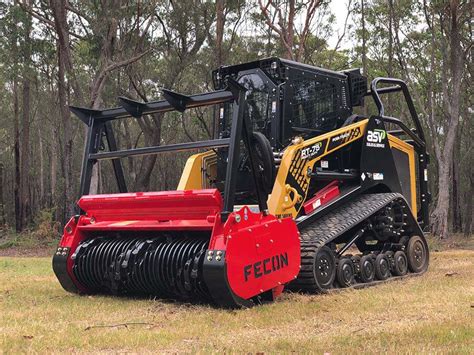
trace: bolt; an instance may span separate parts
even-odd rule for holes
[[[261,246],[257,243],[256,246],[258,248]]]
[[[238,224],[241,220],[241,216],[238,214],[236,214],[235,216],[235,220]]]
[[[260,289],[260,292],[263,293],[265,291],[262,289]]]
[[[278,282],[278,285],[281,285],[281,282]]]
[[[270,239],[270,243],[273,243],[273,239]]]
[[[217,253],[217,256],[221,256],[222,255],[222,251],[217,251],[216,255]]]
[[[216,261],[221,261],[221,256],[216,256]]]
[[[212,256],[208,256],[207,259],[208,261],[212,261]]]
[[[209,250],[208,255],[211,256],[215,253],[214,252],[213,250]]]

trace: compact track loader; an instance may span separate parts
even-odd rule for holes
[[[89,127],[82,169],[78,214],[69,221],[53,258],[54,271],[64,289],[78,293],[106,293],[120,295],[145,295],[195,302],[206,302],[225,307],[245,307],[277,297],[285,289],[313,293],[324,292],[330,289],[371,285],[380,281],[424,272],[428,268],[429,252],[423,231],[428,225],[428,207],[430,199],[427,182],[428,155],[425,146],[425,137],[406,84],[399,79],[377,78],[367,88],[367,79],[357,70],[336,72],[277,58],[271,58],[242,64],[222,67],[212,72],[216,91],[189,96],[163,89],[164,100],[144,103],[120,97],[121,107],[96,111],[71,106],[72,111]],[[215,106],[218,125],[216,137],[211,140],[121,150],[117,146],[111,124],[112,120],[127,120],[158,112],[179,111],[210,105]],[[121,158],[196,149],[187,161],[176,191],[128,193],[121,162]],[[120,193],[104,195],[89,195],[93,166],[98,160],[111,160]],[[402,120],[386,115],[380,95],[401,92],[406,101],[413,128],[408,127]],[[368,117],[354,113],[354,107],[363,106],[367,96],[372,98],[378,110],[378,115]]]

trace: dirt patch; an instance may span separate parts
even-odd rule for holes
[[[55,248],[47,247],[26,248],[16,247],[11,247],[13,248],[0,249],[0,257],[52,257]]]

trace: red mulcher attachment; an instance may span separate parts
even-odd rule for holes
[[[225,223],[221,223],[222,197],[216,189],[84,196],[77,202],[85,214],[71,219],[64,229],[64,233],[53,260],[53,268],[62,286],[68,291],[83,293],[106,293],[136,295],[148,295],[192,301],[214,302],[218,305],[227,307],[250,306],[258,295],[272,298],[282,292],[284,284],[294,279],[299,272],[300,258],[300,244],[296,225],[291,218],[279,220],[273,216],[250,212],[248,206],[230,214]]]
[[[68,291],[83,293],[107,293],[131,295],[147,295],[184,300],[212,302],[227,307],[249,306],[258,298],[273,298],[282,292],[284,284],[296,278],[300,264],[300,244],[296,224],[291,218],[280,219],[268,214],[266,200],[255,150],[251,145],[252,124],[244,114],[246,102],[245,88],[229,77],[228,89],[189,96],[163,90],[165,100],[143,103],[121,97],[122,107],[103,110],[70,108],[89,127],[82,169],[80,192],[81,198],[78,203],[79,214],[71,219],[65,227],[63,236],[53,259],[53,269],[63,287]],[[120,160],[125,157],[166,152],[209,148],[216,149],[225,148],[227,153],[224,191],[215,189],[165,192],[128,193]],[[174,110],[183,111],[189,108],[225,103],[233,103],[230,136],[226,138],[123,150],[118,150],[109,121]],[[237,172],[241,157],[239,149],[242,141],[245,145],[260,213],[253,213],[247,206],[234,213]],[[89,195],[93,167],[96,161],[111,158],[120,194],[104,195]],[[100,147],[107,145],[108,151],[100,153]]]

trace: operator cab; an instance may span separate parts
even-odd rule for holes
[[[283,152],[296,135],[308,139],[333,130],[346,124],[356,122],[358,117],[352,113],[353,106],[362,106],[364,97],[367,92],[367,79],[357,70],[341,72],[332,71],[278,58],[270,58],[247,63],[221,67],[212,72],[215,90],[225,89],[230,77],[246,88],[246,105],[244,113],[252,124],[254,146],[258,157],[259,175],[267,189],[266,193],[270,193]],[[242,203],[250,203],[255,202],[256,195],[247,155],[242,144],[241,160],[238,171],[236,200]],[[232,104],[226,103],[219,106],[219,138],[229,138],[232,116]],[[225,177],[226,149],[219,152],[217,181],[223,186]]]
[[[357,70],[341,72],[332,71],[278,58],[269,58],[261,60],[232,66],[222,67],[213,71],[213,78],[215,89],[224,89],[228,78],[234,79],[247,88],[247,105],[246,112],[253,125],[253,130],[262,133],[269,141],[274,151],[278,151],[290,144],[293,137],[297,135],[309,138],[341,127],[352,114],[353,106],[363,106],[363,99],[367,91],[367,79]],[[231,116],[230,105],[225,104],[220,107],[219,124],[219,132],[222,137],[227,137]]]

